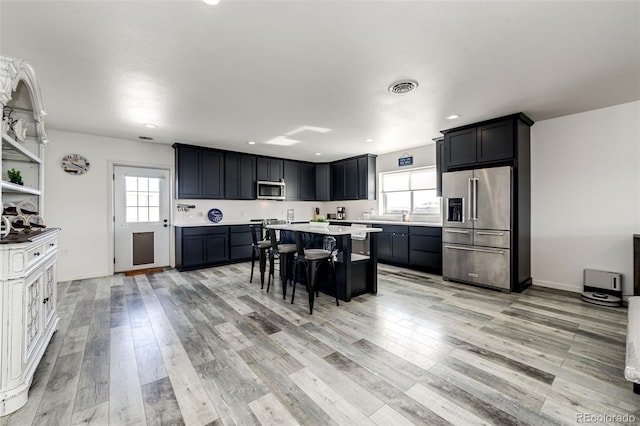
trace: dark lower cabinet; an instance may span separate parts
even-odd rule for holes
[[[396,264],[400,266],[408,266],[408,240],[409,242],[408,226],[398,225],[377,225],[384,230],[378,234],[378,260],[388,263]]]
[[[176,268],[181,271],[206,267],[233,262],[245,261],[251,259],[251,237],[249,225],[217,226],[176,227]]]
[[[382,262],[414,269],[418,269],[440,274],[441,270],[442,231],[440,227],[392,225],[373,225],[384,230],[377,234],[378,242],[378,260]]]
[[[229,247],[228,240],[229,226],[209,226],[207,227],[176,227],[176,268],[180,270],[194,269],[200,267],[210,264],[227,261],[229,256]]]
[[[411,268],[421,269],[440,274],[442,273],[442,228],[438,227],[429,227],[411,226],[409,232],[409,264]]]
[[[250,229],[248,225],[235,225],[230,227],[230,261],[243,261],[251,259],[252,249],[252,238]]]

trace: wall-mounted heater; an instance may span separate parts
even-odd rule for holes
[[[584,290],[581,297],[584,301],[600,305],[613,307],[622,306],[622,275],[619,273],[604,271],[589,269],[584,269]]]

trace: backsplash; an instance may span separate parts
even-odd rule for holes
[[[373,207],[375,213],[378,213],[378,202],[365,200],[341,201],[284,201],[262,200],[173,200],[173,207],[174,221],[175,225],[201,223],[205,224],[210,223],[207,217],[208,211],[213,208],[221,209],[224,219],[219,223],[245,221],[253,219],[266,219],[270,218],[281,219],[286,219],[288,209],[294,209],[294,221],[304,221],[312,218],[316,207],[320,208],[320,214],[326,217],[328,213],[335,214],[338,206],[346,208],[346,220],[362,219],[363,213],[369,213]],[[195,205],[195,207],[186,212],[179,211],[177,204]]]

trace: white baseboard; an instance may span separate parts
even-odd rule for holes
[[[533,285],[543,287],[556,289],[561,290],[578,293],[583,293],[583,286],[577,286],[564,283],[561,283],[541,280],[533,279]]]

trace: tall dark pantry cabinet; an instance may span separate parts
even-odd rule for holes
[[[502,198],[507,200],[510,222],[502,226],[506,231],[495,232],[476,228],[470,223],[477,219],[476,203],[477,191],[477,182],[470,182],[468,194],[464,191],[456,195],[448,194],[446,188],[438,187],[442,192],[444,208],[443,245],[443,270],[456,271],[448,277],[453,280],[505,290],[519,292],[531,285],[531,179],[530,128],[534,122],[523,113],[519,113],[442,131],[444,136],[442,141],[436,141],[439,173],[501,169],[510,171],[510,197]],[[493,251],[508,254],[508,259],[503,269],[483,269],[484,265],[479,265],[481,256]],[[500,189],[488,187],[485,191],[486,197],[491,198],[498,195],[492,193]],[[447,224],[460,221],[462,228],[447,228]],[[492,277],[501,277],[500,283],[492,281]],[[498,234],[502,240],[496,243],[495,238]],[[462,225],[466,220],[470,225]],[[453,211],[455,219],[450,218]],[[443,184],[440,177],[438,184]],[[454,176],[448,173],[445,177]]]

